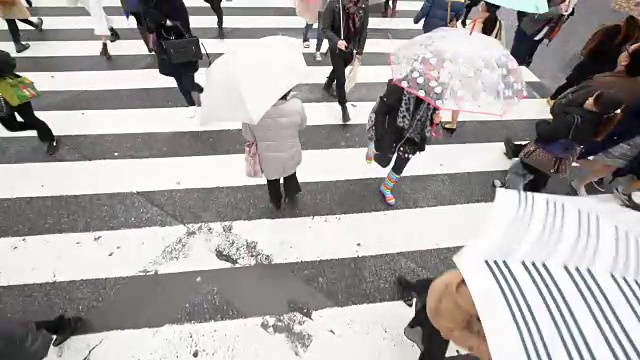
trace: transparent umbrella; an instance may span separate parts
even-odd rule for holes
[[[414,38],[401,46],[391,54],[391,64],[394,83],[409,90],[438,108],[445,110],[458,110],[466,112],[501,115],[527,95],[525,82],[518,64],[498,40],[480,33],[471,33],[467,30],[444,27]]]

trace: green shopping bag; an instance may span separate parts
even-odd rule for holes
[[[0,79],[0,93],[11,106],[14,107],[32,100],[40,95],[40,93],[36,88],[34,84],[30,79],[20,76],[22,77]]]

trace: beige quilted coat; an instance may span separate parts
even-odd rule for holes
[[[30,19],[31,15],[21,0],[17,0],[15,4],[9,5],[4,4],[0,5],[0,17],[3,19]]]

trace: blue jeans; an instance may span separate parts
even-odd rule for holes
[[[540,44],[543,42],[544,38],[537,40],[532,36],[526,33],[518,26],[515,31],[514,37],[513,44],[510,51],[511,55],[517,61],[518,65],[528,67],[531,65],[533,58]]]
[[[324,38],[321,30],[320,29],[320,24],[318,24],[318,28],[316,38],[317,43],[316,46],[316,52],[319,52],[321,48]],[[302,38],[304,43],[305,42],[309,41],[309,33],[311,29],[312,29],[314,24],[306,24],[303,29],[303,33]]]

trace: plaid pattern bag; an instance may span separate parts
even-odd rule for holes
[[[576,126],[580,121],[579,117],[575,116],[573,125],[568,139],[562,139],[546,146],[533,141],[529,142],[521,152],[519,156],[521,161],[549,175],[557,175],[561,177],[567,177],[571,164],[575,162],[582,148],[570,140]]]

